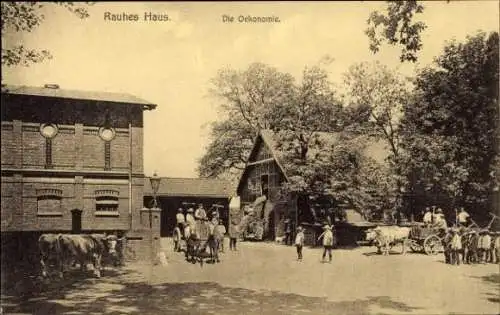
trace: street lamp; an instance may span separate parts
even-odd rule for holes
[[[150,179],[150,183],[152,188],[153,194],[153,208],[158,208],[157,195],[158,190],[160,185],[161,179],[157,174],[155,171],[153,175]],[[152,211],[149,211],[150,219],[150,228],[152,228]]]

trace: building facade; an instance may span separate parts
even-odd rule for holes
[[[126,94],[103,93],[64,90],[55,85],[47,85],[43,87],[26,87],[2,86],[1,159],[1,234],[21,232],[38,234],[42,232],[61,232],[128,231],[140,229],[140,210],[143,206],[144,175],[143,170],[143,111],[155,109],[156,105]]]

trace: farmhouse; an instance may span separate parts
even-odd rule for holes
[[[266,239],[273,240],[284,235],[285,231],[285,222],[290,222],[292,234],[297,224],[306,223],[311,226],[317,224],[318,212],[307,195],[290,192],[284,193],[283,185],[289,181],[290,166],[285,165],[282,158],[283,154],[277,142],[276,134],[269,130],[261,130],[257,136],[237,188],[237,193],[241,199],[242,208],[249,206],[254,207],[255,216],[260,217],[264,223],[264,233]],[[365,147],[365,154],[382,164],[388,153],[382,141],[374,141]],[[321,132],[317,134],[321,139],[333,144],[339,138],[337,134]],[[312,236],[305,235],[308,243],[313,243]],[[311,149],[308,154],[314,154]]]
[[[41,232],[71,232],[138,231],[142,229],[140,217],[143,204],[144,177],[143,170],[143,111],[155,109],[156,105],[127,94],[65,90],[56,85],[45,85],[44,87],[2,86],[1,157],[1,211],[2,255],[7,243],[32,242]]]

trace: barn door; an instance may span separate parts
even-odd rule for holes
[[[73,209],[72,211],[71,209],[72,217],[72,233],[75,234],[80,234],[82,229],[82,210],[78,209]]]

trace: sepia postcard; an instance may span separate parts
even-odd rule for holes
[[[65,2],[2,2],[1,183],[1,314],[431,314],[500,314],[500,254],[499,1],[486,1],[405,1]]]

